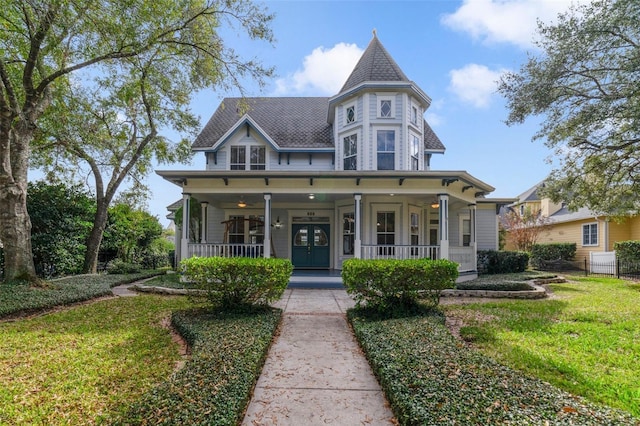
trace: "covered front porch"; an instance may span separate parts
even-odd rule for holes
[[[181,207],[181,225],[177,230],[177,260],[193,256],[258,257],[278,257],[291,259],[296,270],[340,270],[343,261],[349,258],[376,259],[406,259],[415,258],[448,259],[458,263],[461,275],[474,275],[478,248],[497,248],[497,226],[496,203],[484,199],[483,194],[493,189],[463,172],[456,172],[445,176],[431,172],[378,173],[373,174],[345,172],[327,174],[321,173],[217,172],[202,172],[159,172],[162,176],[184,188],[182,203],[176,205],[174,211]],[[483,231],[478,232],[478,215],[482,220]],[[479,235],[490,236],[483,242],[478,240]]]

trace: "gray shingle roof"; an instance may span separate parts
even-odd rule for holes
[[[356,66],[340,91],[341,93],[347,91],[364,82],[380,82],[397,81],[408,82],[410,81],[391,56],[380,42],[375,34]]]
[[[274,97],[272,98],[245,98],[247,109],[243,111],[241,105],[241,98],[225,98],[193,143],[192,148],[208,148],[213,146],[246,112],[280,148],[313,148],[334,148],[332,126],[327,122],[328,98],[324,97]]]
[[[435,151],[445,150],[445,147],[439,138],[432,129],[425,119],[423,126],[424,130],[424,149],[427,150],[437,150]]]

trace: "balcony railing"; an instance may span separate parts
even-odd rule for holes
[[[196,256],[201,257],[212,257],[216,256],[223,257],[249,257],[254,258],[263,257],[264,253],[264,248],[263,244],[252,244],[208,243],[204,244],[194,243],[190,243],[188,253],[190,257]]]

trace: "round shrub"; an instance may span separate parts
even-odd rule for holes
[[[231,308],[249,304],[267,304],[280,298],[288,284],[293,267],[291,261],[287,259],[267,258],[254,258],[192,257],[181,262],[185,279],[194,283],[197,288],[205,290],[209,301],[214,305]]]

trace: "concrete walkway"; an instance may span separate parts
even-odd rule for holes
[[[280,334],[272,346],[242,424],[247,426],[270,425],[390,425],[397,424],[382,391],[354,337],[344,315],[346,310],[353,305],[353,301],[342,288],[325,290],[289,288],[276,305],[285,311]]]

